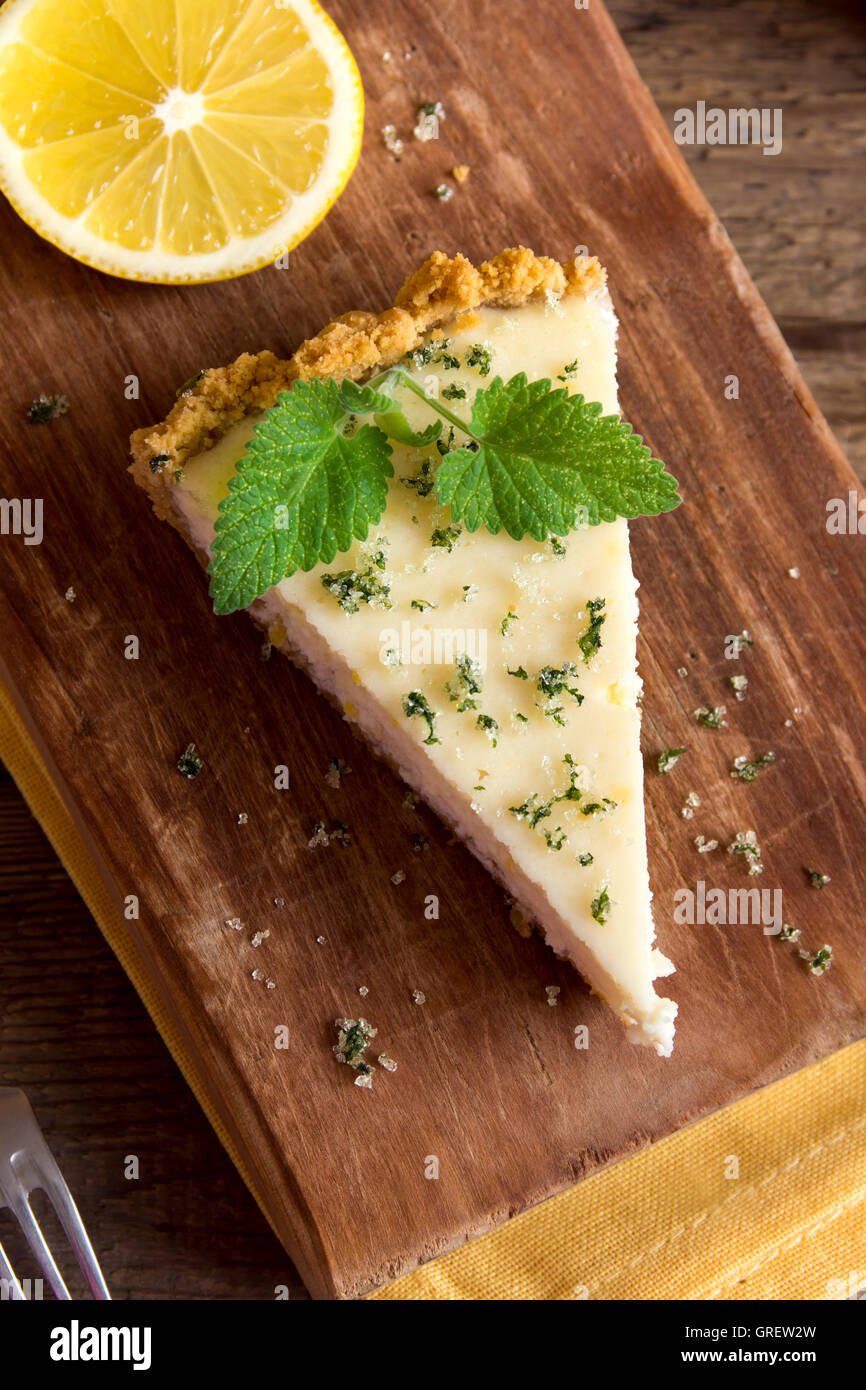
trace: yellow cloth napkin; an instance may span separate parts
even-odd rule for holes
[[[374,1300],[753,1299],[822,1299],[851,1297],[866,1281],[866,1043],[864,1039],[822,1062],[758,1092],[597,1175],[369,1296]],[[120,915],[9,695],[0,682],[0,754],[149,1011],[158,1030],[265,1215],[267,1211],[208,1099],[190,1060],[122,926]]]

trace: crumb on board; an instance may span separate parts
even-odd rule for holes
[[[821,890],[831,881],[830,875],[821,872],[809,866],[804,866],[804,870],[809,880],[812,887]]]
[[[514,902],[509,902],[509,922],[521,937],[528,938],[533,935],[533,927],[531,919],[522,907]]]
[[[666,749],[659,753],[657,760],[657,770],[660,775],[665,775],[670,772],[684,754],[686,750],[684,746]]]
[[[695,837],[694,843],[699,853],[708,853],[713,851],[717,848],[720,842],[716,839],[707,840],[704,835],[700,834]]]
[[[204,768],[204,763],[197,750],[195,743],[190,742],[178,759],[176,765],[179,772],[189,780],[196,778]]]
[[[349,1066],[356,1073],[354,1084],[365,1089],[371,1089],[373,1069],[366,1060],[364,1055],[372,1039],[376,1037],[378,1030],[372,1027],[366,1019],[337,1018],[334,1024],[338,1035],[337,1042],[331,1049],[337,1062]],[[384,1051],[376,1059],[385,1070],[394,1072],[398,1064]]]
[[[339,788],[345,776],[351,774],[351,769],[344,760],[336,756],[332,756],[329,760],[328,767],[325,774],[325,780],[328,785],[335,789]]]
[[[725,704],[713,707],[699,706],[693,712],[694,718],[705,727],[715,729],[726,727],[728,723],[724,717],[727,711]]]
[[[415,139],[423,143],[433,140],[438,140],[440,121],[444,119],[446,114],[444,107],[440,101],[422,103],[417,109],[415,126],[413,132]]]
[[[748,872],[750,876],[756,876],[762,873],[764,867],[756,834],[752,828],[748,830],[737,832],[735,838],[727,847],[727,853],[734,855],[741,855],[748,866]]]
[[[321,820],[314,823],[311,835],[307,841],[307,848],[312,851],[336,843],[347,849],[352,845],[351,832],[346,824],[338,820],[334,820],[332,831],[327,831],[325,821]]]
[[[832,962],[833,951],[831,946],[825,944],[816,952],[801,950],[799,954],[806,963],[811,974],[820,976],[826,973]]]
[[[67,396],[60,394],[50,395],[42,393],[31,402],[27,411],[27,418],[30,423],[46,423],[66,413],[69,409]]]
[[[386,148],[395,158],[399,158],[404,148],[404,142],[398,135],[396,127],[392,124],[387,124],[381,128],[381,134],[383,142]]]

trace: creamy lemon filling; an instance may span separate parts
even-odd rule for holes
[[[307,573],[294,573],[253,605],[252,611],[411,784],[453,827],[538,922],[555,952],[569,957],[623,1019],[633,1039],[670,1054],[677,1005],[656,995],[652,980],[674,969],[655,948],[645,838],[636,639],[638,606],[625,520],[581,529],[557,541],[536,542],[454,528],[448,509],[437,506],[429,485],[438,452],[395,445],[387,511],[366,542]],[[587,297],[573,295],[509,309],[485,307],[446,326],[413,360],[411,370],[426,391],[467,419],[471,397],[495,376],[548,377],[616,413],[615,316],[606,291]],[[221,499],[259,417],[249,417],[188,464],[172,494],[183,528],[199,549],[208,549]],[[410,423],[420,430],[431,418],[423,403],[406,390],[399,394]]]

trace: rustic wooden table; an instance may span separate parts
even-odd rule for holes
[[[272,1299],[279,1284],[301,1299],[305,1291],[177,1071],[141,1004],[10,779],[0,780],[0,1082],[25,1088],[86,1216],[115,1298]],[[661,110],[671,124],[677,108],[704,99],[708,105],[781,107],[785,158],[762,157],[759,149],[686,148],[687,158],[774,314],[825,414],[862,478],[866,479],[866,408],[856,375],[866,336],[862,187],[866,130],[866,19],[857,0],[714,0],[696,8],[690,0],[624,4],[611,0],[609,8]],[[21,1264],[23,1252],[4,1215],[0,1213],[0,1239]],[[130,1155],[139,1158],[139,1178],[125,1177]]]

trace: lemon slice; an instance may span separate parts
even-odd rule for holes
[[[43,237],[84,263],[125,278],[172,283],[228,279],[274,261],[312,231],[342,191],[359,156],[363,122],[363,92],[357,67],[343,37],[314,0],[9,0],[0,13],[0,185],[20,215]]]

